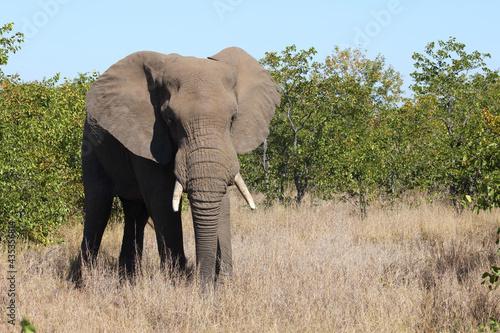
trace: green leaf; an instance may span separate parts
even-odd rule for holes
[[[22,328],[22,333],[31,333],[36,332],[35,326],[31,324],[28,318],[25,317],[20,323]]]

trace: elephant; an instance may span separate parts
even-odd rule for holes
[[[95,260],[110,213],[114,197],[118,196],[123,204],[125,226],[119,264],[125,271],[133,273],[142,256],[144,228],[149,217],[153,219],[161,266],[171,271],[186,268],[181,219],[181,195],[186,192],[190,203],[196,242],[196,266],[202,284],[213,285],[220,274],[231,275],[233,270],[230,228],[230,207],[228,186],[236,185],[251,207],[255,208],[253,200],[239,172],[238,154],[249,152],[259,146],[269,134],[269,125],[281,97],[278,86],[265,68],[244,50],[232,46],[207,59],[146,51],[136,52],[120,60],[103,73],[92,85],[86,96],[87,110],[83,133],[82,156],[85,214],[84,228],[80,256],[81,265],[87,265]]]

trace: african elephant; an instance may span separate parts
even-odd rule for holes
[[[117,195],[123,202],[125,224],[120,264],[128,271],[133,270],[142,253],[144,227],[149,216],[153,219],[162,267],[183,269],[186,263],[181,225],[180,202],[182,193],[186,191],[190,203],[194,226],[196,247],[196,264],[200,274],[200,280],[207,285],[213,283],[219,270],[230,276],[232,269],[230,229],[230,208],[227,187],[236,183],[252,207],[253,201],[240,175],[237,155],[253,150],[268,136],[268,126],[280,101],[279,88],[269,74],[258,62],[242,49],[232,47],[206,59],[145,51],[134,53],[117,62],[98,78],[87,93],[87,110],[82,149],[82,163],[86,212],[81,252],[82,264],[95,260],[110,213],[113,199]]]

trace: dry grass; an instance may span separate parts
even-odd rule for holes
[[[233,281],[219,288],[212,295],[200,294],[196,284],[181,278],[172,281],[160,273],[153,230],[146,228],[144,275],[133,284],[120,282],[116,268],[121,239],[121,224],[110,225],[105,233],[99,265],[85,275],[85,289],[77,290],[65,279],[69,269],[70,258],[76,256],[82,232],[82,225],[69,226],[63,232],[66,243],[38,249],[27,249],[25,244],[18,244],[17,263],[18,317],[27,316],[40,332],[234,332],[238,331],[251,332],[477,332],[480,323],[486,323],[489,316],[500,317],[500,291],[489,292],[481,283],[481,276],[496,260],[494,238],[500,216],[500,212],[474,214],[467,212],[457,216],[451,208],[437,204],[425,204],[417,208],[400,207],[393,210],[372,208],[366,220],[360,220],[348,204],[329,203],[298,209],[277,206],[252,212],[237,197],[233,197],[233,249],[235,272]],[[194,240],[191,221],[185,217],[185,246],[188,258],[194,261]],[[6,259],[0,263],[0,290],[6,290]],[[19,325],[14,329],[2,317],[0,332],[19,332]],[[0,296],[2,309],[6,309],[7,297],[4,291]]]

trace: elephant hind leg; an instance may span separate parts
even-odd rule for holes
[[[109,219],[114,195],[112,182],[105,172],[94,152],[91,150],[82,154],[82,165],[85,200],[85,219],[83,237],[80,252],[76,261],[71,264],[70,270],[68,278],[74,282],[77,287],[81,287],[82,283],[82,266],[94,263],[98,253],[103,234]]]
[[[146,206],[143,202],[124,199],[125,198],[120,197],[123,206],[125,218],[123,240],[119,259],[120,271],[130,277],[136,274],[136,268],[140,266],[143,250],[144,231],[149,215]]]

